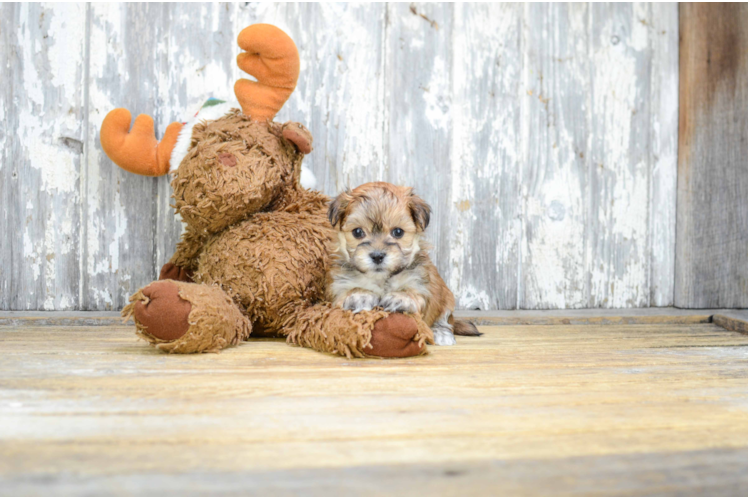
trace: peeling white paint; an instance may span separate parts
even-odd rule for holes
[[[630,44],[631,49],[638,51],[646,50],[649,46],[649,32],[653,20],[650,16],[650,4],[637,2],[632,5],[633,11],[632,28]]]
[[[78,178],[77,167],[74,163],[77,155],[60,146],[53,146],[45,143],[40,139],[31,139],[28,148],[28,155],[31,167],[40,170],[42,179],[42,190],[47,192],[72,193],[76,190]]]
[[[336,26],[335,34],[317,35],[323,53],[334,54],[329,71],[330,76],[322,109],[336,108],[343,102],[350,103],[343,114],[334,113],[330,126],[337,130],[338,144],[327,146],[334,148],[338,159],[339,181],[337,191],[349,186],[353,187],[369,180],[380,178],[383,171],[382,158],[383,145],[381,103],[377,101],[380,81],[376,76],[378,68],[372,64],[376,59],[370,49],[376,38],[366,20],[359,17],[355,10],[346,5],[332,4],[320,4],[320,17],[327,25]]]
[[[28,231],[24,233],[23,240],[23,245],[24,255],[27,265],[29,265],[33,273],[33,277],[34,281],[38,280],[41,273],[41,264],[39,254],[38,255],[36,244],[30,238]]]
[[[19,19],[0,20],[0,30],[11,33],[9,50],[15,52],[19,71],[12,71],[12,98],[19,111],[7,115],[4,105],[0,114],[18,146],[12,159],[14,174],[18,176],[18,213],[14,216],[21,224],[5,237],[22,239],[22,257],[26,265],[15,268],[10,286],[11,297],[7,306],[13,309],[56,309],[63,307],[61,297],[76,297],[78,284],[68,278],[75,273],[78,257],[74,249],[79,236],[79,227],[70,222],[77,216],[79,206],[78,173],[82,151],[81,132],[83,125],[82,115],[85,26],[85,4],[18,4],[15,9]],[[68,308],[76,305],[66,301]]]
[[[80,88],[70,84],[79,80],[80,65],[75,63],[75,59],[79,59],[84,49],[84,35],[86,31],[86,20],[85,11],[87,6],[83,3],[72,4],[61,4],[55,5],[50,18],[50,24],[46,39],[49,40],[48,58],[50,63],[51,85],[62,91],[67,102],[74,102],[80,92]]]
[[[650,179],[650,192],[649,237],[651,254],[649,285],[651,306],[666,306],[672,304],[674,299],[675,263],[675,239],[678,127],[678,91],[679,87],[678,34],[678,11],[665,4],[651,4],[652,34],[652,72],[650,93],[652,133],[650,159],[654,166]]]
[[[460,304],[459,308],[474,310],[474,309],[487,310],[492,309],[492,303],[493,301],[486,290],[478,290],[471,286],[468,286],[460,290],[459,295],[455,296],[456,301]]]
[[[456,207],[462,200],[470,199],[471,177],[463,175],[463,164],[470,156],[472,144],[465,135],[467,133],[464,114],[466,104],[463,100],[468,87],[464,72],[460,66],[461,60],[453,59],[453,67],[451,73],[451,80],[452,90],[457,97],[454,105],[451,110],[452,128],[452,141],[451,145],[452,155],[449,167],[450,171],[451,184],[450,188],[451,206]],[[466,246],[467,222],[464,217],[452,212],[453,216],[450,244],[447,267],[449,271],[444,280],[452,290],[462,290],[461,269],[468,264],[469,256],[466,252]],[[461,9],[455,9],[454,23],[457,34],[453,39],[453,50],[457,53],[466,53],[467,47],[466,39],[463,33],[464,27],[463,13]],[[459,300],[456,307],[463,307],[462,294],[458,292]],[[468,163],[467,168],[472,166]]]
[[[425,115],[432,127],[436,128],[447,129],[451,123],[451,103],[450,90],[447,84],[449,80],[445,61],[441,58],[436,58],[433,62],[433,66],[431,70],[431,77],[424,89],[423,96],[426,106]]]
[[[128,225],[126,208],[121,203],[119,191],[115,191],[114,206],[117,208],[114,214],[114,233],[111,238],[111,242],[109,245],[109,262],[108,271],[116,273],[119,270],[120,244],[122,237],[126,234]]]
[[[127,80],[128,76],[125,53],[126,49],[122,31],[125,6],[121,4],[91,4],[91,10],[89,104],[88,154],[86,166],[86,228],[84,270],[84,287],[82,299],[90,309],[111,309],[113,302],[113,294],[116,284],[111,266],[113,257],[118,255],[121,234],[110,230],[113,221],[127,217],[120,204],[113,203],[114,212],[102,212],[102,207],[115,197],[121,188],[122,176],[115,166],[105,157],[98,140],[98,129],[109,110],[122,106],[121,95],[113,95],[113,91],[107,88],[116,79]],[[130,110],[133,116],[153,110]],[[114,179],[108,183],[103,183],[101,178]],[[102,166],[106,167],[110,172],[102,172]],[[132,209],[138,211],[143,206]]]
[[[43,309],[48,310],[55,310],[55,301],[56,295],[49,285],[56,282],[57,274],[56,264],[59,260],[55,251],[58,247],[56,244],[58,233],[61,229],[59,221],[59,215],[52,211],[49,216],[44,229],[44,253],[41,257],[46,261],[44,268],[45,283],[47,284],[44,300]]]
[[[18,23],[0,20],[3,29],[10,29],[21,62],[12,98],[21,106],[15,117],[0,105],[0,123],[18,123],[9,133],[20,139],[19,220],[27,221],[17,232],[25,265],[17,289],[21,308],[68,309],[79,304],[77,285],[69,282],[77,264],[81,272],[81,304],[94,309],[117,308],[168,259],[181,224],[170,209],[168,179],[145,180],[116,169],[100,150],[97,130],[108,110],[135,102],[154,102],[158,109],[131,109],[132,114],[149,113],[156,119],[160,135],[169,122],[191,116],[209,96],[232,100],[234,80],[243,76],[234,63],[238,31],[253,22],[273,22],[293,36],[302,54],[299,86],[278,118],[305,122],[315,136],[315,150],[306,160],[327,194],[371,180],[383,179],[413,183],[442,216],[429,231],[443,275],[455,292],[459,307],[512,307],[535,308],[656,305],[672,304],[677,146],[677,6],[641,4],[416,5],[439,29],[404,5],[203,4],[151,10],[145,5],[108,4],[20,5]],[[169,21],[141,27],[127,25],[128,13],[163,12]],[[131,40],[141,35],[155,38],[155,49],[140,55]],[[149,62],[140,75],[154,74],[148,81],[132,81],[139,58]],[[88,106],[88,135],[84,137],[82,111]],[[90,38],[90,61],[85,61],[86,37]],[[651,139],[642,133],[643,122],[651,129]],[[87,62],[89,82],[81,81]],[[91,9],[90,33],[85,18]]]
[[[23,59],[23,80],[25,84],[24,92],[31,105],[44,106],[45,99],[43,89],[43,83],[36,70],[31,56]],[[29,54],[34,54],[40,52],[39,40],[32,36],[29,24],[37,20],[29,18],[30,9],[22,9],[20,15],[20,25],[18,28],[18,45],[27,50]]]
[[[8,126],[4,119],[6,119],[5,110],[6,105],[0,105],[0,168],[0,172],[2,172],[4,165],[4,153],[7,147],[7,138],[13,131],[8,130]]]
[[[600,255],[592,245],[587,246],[587,258],[590,265],[590,295],[595,307],[638,307],[648,305],[649,295],[644,286],[648,279],[648,251],[647,238],[648,214],[649,167],[646,163],[633,161],[640,145],[631,140],[636,137],[632,128],[637,110],[637,94],[645,82],[640,83],[637,74],[637,53],[648,46],[647,29],[640,30],[643,13],[636,14],[629,21],[633,29],[629,37],[622,33],[615,17],[606,19],[600,32],[599,48],[593,54],[592,109],[597,136],[603,138],[593,146],[594,159],[604,166],[595,169],[603,191],[597,194],[600,208],[597,214],[597,224],[607,233],[603,236],[615,249]],[[614,36],[621,38],[618,43],[610,43]]]

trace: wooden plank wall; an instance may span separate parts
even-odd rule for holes
[[[121,106],[154,116],[160,133],[168,123],[194,114],[206,97],[230,98],[233,81],[241,75],[234,63],[237,32],[253,22],[270,22],[289,32],[299,46],[302,64],[299,87],[277,119],[303,121],[315,135],[315,150],[306,160],[324,193],[333,194],[343,188],[378,179],[412,185],[435,207],[429,234],[438,266],[462,308],[531,308],[638,307],[673,305],[674,287],[678,64],[678,8],[671,4],[398,4],[247,4],[2,4],[0,12],[0,90],[0,194],[0,309],[116,310],[168,260],[182,227],[169,208],[169,179],[140,178],[117,169],[102,152],[97,135],[102,119],[110,109]]]
[[[675,305],[682,307],[709,307],[732,308],[748,307],[748,5],[744,3],[729,4],[680,4],[681,45],[680,86],[680,141],[679,145],[676,280]]]

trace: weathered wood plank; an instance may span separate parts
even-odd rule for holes
[[[84,108],[85,5],[8,4],[4,6],[0,29],[3,33],[5,61],[3,119],[5,131],[3,153],[3,236],[2,295],[0,306],[5,309],[78,309],[79,271],[79,172],[83,150]]]
[[[456,237],[448,231],[451,208],[449,188],[454,178],[451,166],[454,102],[452,85],[453,73],[453,12],[456,5],[440,3],[395,3],[387,5],[387,24],[384,50],[385,58],[386,89],[384,99],[387,112],[385,127],[386,170],[376,179],[414,187],[415,192],[432,206],[431,224],[426,233],[426,238],[433,246],[431,255],[444,278],[449,281],[453,268],[446,258]]]
[[[4,199],[0,229],[13,236],[0,242],[0,309],[119,309],[129,294],[155,277],[172,252],[182,226],[171,210],[168,178],[146,179],[123,172],[105,158],[98,141],[98,129],[106,112],[118,106],[154,116],[159,136],[169,122],[191,116],[208,96],[232,99],[232,82],[241,75],[234,63],[236,34],[249,23],[272,22],[289,32],[300,48],[302,65],[299,86],[277,119],[303,121],[316,136],[315,150],[305,162],[316,173],[319,188],[332,196],[343,188],[378,179],[414,185],[435,209],[429,234],[436,263],[464,308],[539,308],[668,305],[672,303],[674,239],[674,87],[677,83],[677,6],[617,5],[418,5],[216,4],[61,7],[19,6],[3,5],[2,52],[12,63],[2,68],[3,90],[1,193]],[[69,117],[53,106],[40,116],[19,93],[28,92],[13,83],[27,66],[72,78],[85,64],[64,65],[62,57],[45,66],[33,53],[32,35],[41,37],[41,53],[54,51],[59,37],[81,59],[90,46],[89,79],[76,85],[34,75],[43,95],[89,95]],[[36,131],[66,123],[57,136],[74,139],[51,145],[72,158],[73,175],[56,170],[54,182],[75,189],[52,197],[40,195],[45,186],[37,147],[28,182],[13,177],[14,169],[4,168],[31,147],[31,138],[19,136],[21,117]],[[20,12],[64,12],[65,27],[24,32]],[[32,217],[26,243],[24,224]]]
[[[521,182],[525,200],[521,276],[522,308],[587,307],[636,307],[671,304],[672,299],[673,211],[675,107],[661,96],[673,91],[672,70],[677,51],[673,34],[674,6],[657,7],[656,18],[650,6],[641,4],[590,5],[576,4],[536,5],[526,7],[526,93],[523,97],[528,128],[524,147],[527,160]]]
[[[12,201],[16,186],[14,179],[14,170],[9,152],[15,139],[15,134],[11,126],[11,120],[9,113],[13,108],[11,76],[11,39],[15,32],[11,25],[14,18],[15,5],[11,3],[2,3],[0,7],[0,83],[0,143],[0,201],[0,234],[9,235],[12,213],[15,207]],[[10,298],[12,259],[11,244],[12,238],[0,238],[0,310],[10,310]]]
[[[0,311],[0,325],[7,326],[21,326],[25,325],[48,326],[102,326],[109,325],[120,326],[124,324],[123,319],[118,311]],[[134,324],[132,320],[129,320],[130,325]]]
[[[588,161],[589,157],[591,94],[590,72],[594,69],[589,57],[589,6],[585,4],[526,4],[523,28],[523,87],[520,94],[522,106],[522,154],[524,159],[519,186],[521,193],[522,212],[521,265],[518,271],[521,289],[519,308],[587,308],[589,298],[587,242],[589,183]]]
[[[428,357],[397,360],[348,360],[288,346],[277,340],[251,341],[217,355],[173,356],[162,354],[131,337],[131,327],[0,327],[4,358],[0,368],[0,473],[4,493],[32,494],[229,492],[233,487],[259,491],[315,491],[336,477],[334,493],[367,490],[380,495],[411,490],[383,480],[383,470],[409,470],[420,494],[443,494],[450,482],[436,481],[429,469],[453,480],[469,475],[475,492],[538,494],[566,484],[567,491],[606,494],[633,492],[700,492],[719,483],[725,488],[745,484],[748,441],[748,421],[745,417],[745,357],[748,352],[748,337],[709,324],[693,325],[547,326],[482,327],[484,338],[460,338],[454,347],[434,348]],[[518,472],[507,488],[486,467]],[[709,459],[720,465],[722,476],[708,466]]]
[[[680,309],[670,307],[656,308],[649,308],[601,309],[532,310],[488,311],[476,311],[464,310],[455,312],[455,317],[473,322],[478,325],[582,325],[595,324],[604,325],[627,324],[676,324],[709,323],[716,314],[730,314],[733,310],[716,309],[712,310]]]
[[[57,496],[103,496],[110,494],[133,496],[181,495],[188,496],[398,496],[418,497],[429,494],[438,496],[741,496],[748,487],[748,481],[744,473],[747,449],[739,448],[657,453],[637,453],[606,456],[604,460],[594,456],[541,460],[520,460],[453,461],[445,464],[426,463],[330,468],[311,467],[290,470],[206,472],[139,474],[115,473],[100,477],[78,478],[29,473],[11,484],[13,494],[29,496],[44,491],[54,491]]]
[[[450,163],[439,165],[444,172],[435,178],[440,182],[432,190],[441,212],[440,267],[460,306],[466,308],[495,309],[513,309],[518,307],[519,257],[522,231],[521,224],[520,168],[524,160],[521,148],[521,101],[523,70],[521,26],[524,18],[521,6],[517,4],[455,4],[452,41],[452,95],[451,102],[452,138]]]
[[[105,155],[99,142],[99,129],[105,115],[114,108],[125,107],[135,116],[142,113],[156,117],[159,107],[159,85],[163,77],[160,53],[164,53],[164,6],[157,4],[92,4],[90,17],[89,124],[86,147],[88,156],[81,193],[86,207],[84,254],[82,261],[82,309],[117,310],[124,305],[128,296],[155,278],[157,241],[156,228],[158,185],[166,181],[133,175],[114,165]],[[156,127],[162,131],[166,126],[159,122]]]
[[[590,135],[586,154],[589,179],[587,195],[588,216],[585,239],[589,292],[588,307],[641,307],[649,305],[650,293],[648,289],[650,261],[649,236],[649,189],[652,166],[650,162],[650,138],[651,11],[648,4],[591,4],[590,9],[591,90],[590,113]]]
[[[717,322],[717,315],[726,318],[745,318],[746,313],[738,310],[720,309],[679,309],[670,307],[652,308],[603,309],[537,310],[491,310],[487,311],[465,310],[454,311],[455,317],[472,321],[479,325],[578,325],[597,324],[604,325],[627,324],[681,324],[702,323]],[[84,326],[123,325],[123,320],[118,311],[0,311],[0,325],[9,326],[25,326],[29,325],[42,326]],[[738,331],[721,323],[719,326]]]
[[[676,204],[678,129],[678,12],[676,3],[653,3],[648,26],[651,49],[651,78],[649,102],[649,124],[651,137],[650,158],[649,218],[648,231],[650,259],[649,268],[649,305],[657,307],[674,305]]]
[[[715,314],[713,317],[713,322],[718,325],[726,329],[744,334],[748,334],[748,311],[728,310]]]
[[[748,8],[748,4],[680,4],[680,116],[677,209],[677,242],[675,288],[675,305],[682,307],[748,307],[748,161]]]

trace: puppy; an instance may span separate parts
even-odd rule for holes
[[[327,278],[327,297],[335,306],[355,312],[380,307],[389,312],[420,313],[425,323],[432,328],[436,345],[455,345],[454,335],[481,335],[472,323],[456,320],[452,316],[455,302],[452,292],[448,289],[428,255],[428,246],[421,236],[429,224],[431,210],[428,204],[412,193],[412,188],[397,186],[382,182],[372,182],[342,193],[329,206],[328,217],[333,227],[338,230],[338,243]]]

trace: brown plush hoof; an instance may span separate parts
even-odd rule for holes
[[[414,338],[418,332],[418,327],[415,320],[405,315],[395,313],[379,320],[375,323],[372,331],[371,346],[364,349],[364,353],[368,355],[384,357],[407,357],[419,355],[422,349]]]
[[[187,331],[189,327],[188,320],[192,305],[178,296],[179,289],[177,284],[173,281],[158,281],[147,286],[141,291],[149,300],[148,302],[138,301],[134,307],[134,316],[137,322],[143,326],[149,334],[159,340],[172,341],[181,338]]]
[[[172,280],[191,283],[193,282],[192,278],[193,272],[184,268],[175,265],[171,263],[166,263],[162,268],[160,272],[159,280]]]

